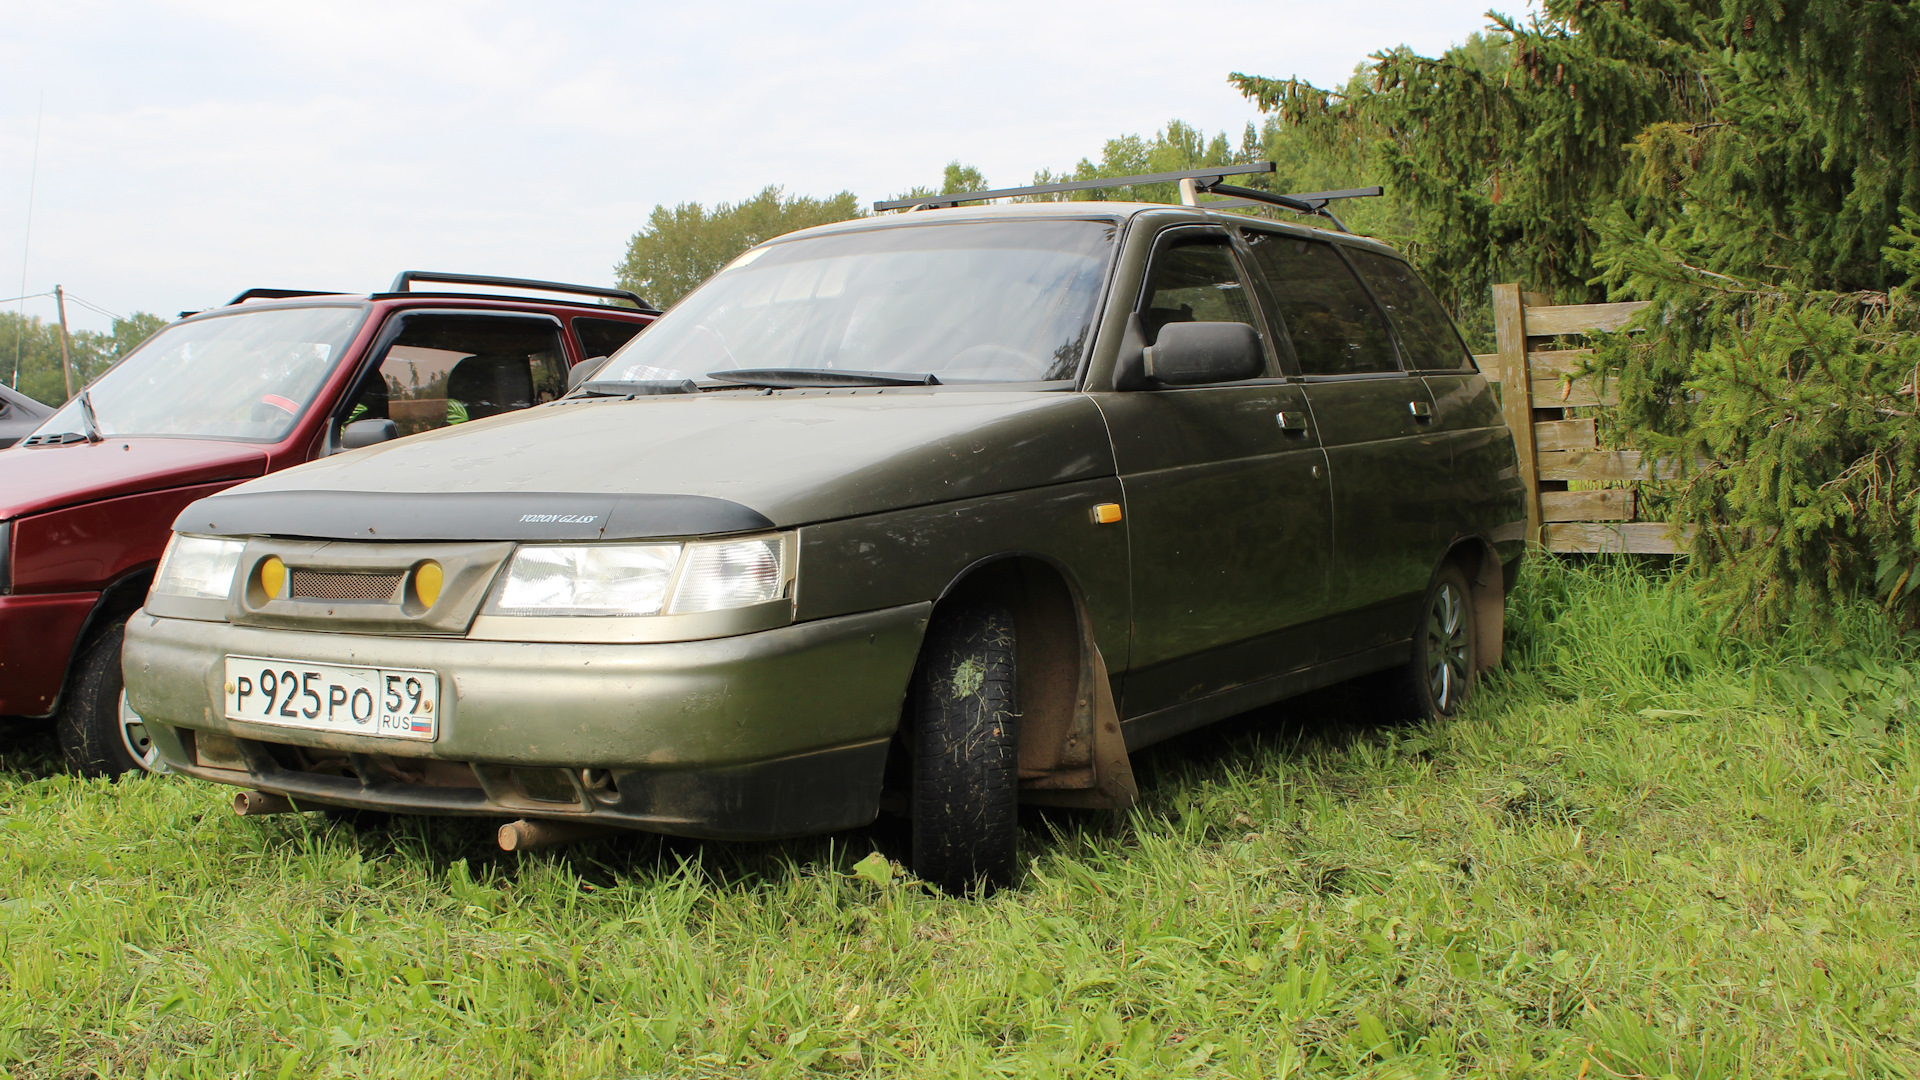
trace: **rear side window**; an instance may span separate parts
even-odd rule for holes
[[[1257,324],[1239,271],[1232,257],[1226,236],[1209,230],[1178,230],[1156,251],[1139,311],[1147,344],[1153,345],[1162,326],[1176,322],[1242,322],[1252,325]]]
[[[1349,249],[1348,253],[1397,329],[1410,367],[1419,370],[1457,370],[1470,366],[1471,360],[1449,316],[1411,267],[1402,261],[1375,253]]]
[[[566,391],[566,367],[557,325],[549,321],[506,317],[415,315],[404,315],[404,329],[354,395],[342,422],[391,418],[402,436],[520,409],[555,398]]]
[[[571,322],[582,347],[584,358],[589,359],[602,356],[610,356],[644,328],[641,324],[607,319],[577,318]]]
[[[1249,230],[1244,234],[1271,295],[1270,309],[1283,321],[1303,375],[1332,375],[1397,371],[1399,366],[1385,320],[1339,253],[1330,244],[1286,235]]]

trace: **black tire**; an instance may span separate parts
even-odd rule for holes
[[[1463,571],[1451,562],[1439,570],[1424,599],[1413,643],[1413,653],[1404,676],[1418,719],[1440,719],[1456,715],[1471,696],[1477,664],[1473,592]]]
[[[124,622],[115,624],[86,647],[79,658],[69,692],[56,719],[56,735],[65,761],[71,771],[86,777],[110,777],[130,773],[147,773],[164,769],[138,717],[126,706],[120,657],[124,630]]]
[[[1011,615],[997,608],[963,607],[943,611],[929,629],[909,691],[907,723],[912,758],[910,803],[912,868],[919,877],[955,895],[1012,884],[1017,875],[1017,737],[1014,724],[1017,698],[1015,639]]]

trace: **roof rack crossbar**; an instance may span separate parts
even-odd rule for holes
[[[1221,203],[1200,204],[1201,208],[1226,209],[1265,204],[1325,217],[1343,232],[1349,232],[1345,224],[1326,207],[1328,203],[1338,199],[1382,196],[1384,188],[1377,186],[1287,195],[1283,195],[1216,182],[1209,184],[1196,183],[1196,190],[1230,197]]]
[[[230,300],[223,306],[232,306],[240,304],[250,299],[278,299],[308,296],[339,295],[338,291],[318,290],[301,290],[259,287],[247,289]]]
[[[534,289],[541,291],[577,294],[632,302],[642,311],[655,312],[659,311],[638,294],[630,290],[529,279],[483,275],[407,270],[397,275],[388,291],[392,293],[409,292],[411,282],[422,281],[452,284]]]
[[[1204,187],[1203,181],[1216,183],[1226,176],[1273,173],[1276,167],[1274,162],[1262,162],[1244,166],[1217,167],[1013,188],[968,192],[954,192],[924,197],[878,201],[873,204],[876,212],[899,209],[930,209],[955,207],[964,202],[976,202],[1002,198],[1124,187],[1139,184],[1194,180],[1197,187]]]

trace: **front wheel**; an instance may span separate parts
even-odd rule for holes
[[[71,690],[56,720],[56,734],[65,760],[70,770],[88,777],[115,776],[126,773],[165,771],[143,721],[127,704],[120,661],[124,622],[114,626],[89,645],[80,656]]]
[[[912,757],[911,799],[912,869],[923,879],[953,894],[1011,884],[1017,873],[1017,744],[1014,723],[1017,697],[1015,639],[1011,615],[996,608],[966,607],[943,611],[930,627],[909,692],[907,720]]]

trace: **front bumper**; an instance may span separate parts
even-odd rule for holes
[[[170,766],[182,773],[330,804],[417,813],[471,814],[584,820],[691,836],[737,838],[801,835],[864,823],[876,813],[887,744],[895,728],[931,605],[922,603],[725,638],[664,644],[592,645],[319,633],[157,617],[141,611],[128,621],[123,658],[129,698]],[[431,669],[441,678],[440,729],[435,742],[421,743],[257,724],[223,717],[224,659],[229,653],[339,664]]]
[[[56,709],[78,636],[99,599],[97,592],[50,594],[0,595],[0,715],[48,716]]]

